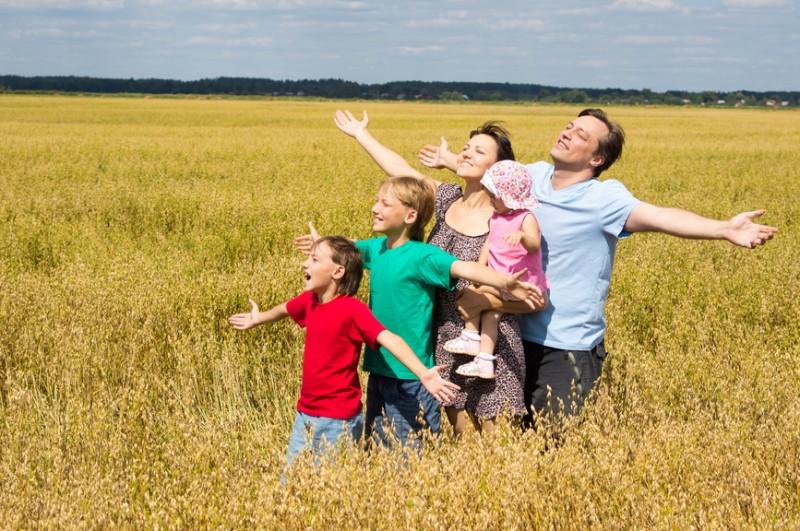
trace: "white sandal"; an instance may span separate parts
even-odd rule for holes
[[[456,373],[462,376],[469,377],[476,377],[484,379],[495,379],[496,377],[494,366],[495,357],[488,358],[486,354],[480,354],[475,360],[460,366],[456,368]]]
[[[443,347],[445,351],[452,353],[472,356],[476,356],[479,352],[480,346],[480,340],[475,340],[465,337],[463,334],[458,337],[445,342]]]

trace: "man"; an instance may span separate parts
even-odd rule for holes
[[[550,286],[548,307],[541,312],[525,314],[521,321],[526,359],[525,400],[532,411],[571,414],[584,400],[599,377],[605,355],[604,342],[605,329],[604,306],[608,293],[616,245],[619,238],[634,232],[659,232],[690,239],[724,239],[736,245],[751,248],[762,245],[772,238],[777,229],[753,222],[763,211],[744,212],[726,221],[709,219],[681,209],[660,207],[636,200],[619,180],[599,181],[595,179],[620,157],[624,141],[624,131],[600,109],[585,109],[561,131],[550,152],[553,163],[539,162],[528,166],[540,206],[536,211],[542,234],[543,262]],[[490,309],[519,313],[512,304],[466,289],[460,300],[462,314],[467,315]],[[428,166],[453,168],[455,155],[448,151],[445,141],[438,147],[426,146],[420,153],[420,161]]]

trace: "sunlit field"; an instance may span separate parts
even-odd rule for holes
[[[331,120],[336,107],[370,111],[372,134],[408,158],[443,134],[458,149],[470,129],[488,119],[501,119],[511,130],[520,161],[544,160],[559,129],[581,109],[559,106],[24,96],[2,95],[0,99],[0,519],[1,527],[90,527],[445,528],[798,528],[800,524],[800,240],[800,114],[796,111],[619,107],[606,110],[627,129],[628,145],[621,161],[608,172],[644,201],[692,209],[706,216],[726,218],[740,211],[767,208],[763,221],[781,229],[767,246],[750,252],[725,243],[682,240],[641,233],[620,243],[607,313],[609,358],[593,402],[556,437],[547,426],[523,434],[507,422],[489,437],[471,432],[459,443],[448,440],[407,461],[394,452],[345,452],[318,469],[304,461],[290,472],[285,489],[279,484],[301,373],[303,331],[289,321],[240,333],[228,327],[225,316],[248,308],[249,295],[265,308],[288,299],[301,290],[301,257],[290,244],[311,219],[322,233],[369,237],[369,209],[382,174],[355,142],[337,130]],[[433,171],[436,178],[457,182],[449,173]]]

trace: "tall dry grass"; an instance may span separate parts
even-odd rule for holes
[[[750,252],[719,242],[683,241],[656,235],[637,235],[620,244],[608,311],[610,356],[594,402],[556,438],[547,426],[523,435],[506,423],[493,435],[445,443],[407,461],[390,452],[340,454],[330,466],[294,468],[285,490],[278,483],[299,384],[303,332],[287,322],[240,334],[227,327],[223,317],[244,308],[249,295],[266,305],[287,299],[301,289],[300,262],[289,241],[312,219],[323,232],[368,236],[369,206],[381,177],[365,154],[335,129],[330,118],[339,103],[264,101],[33,97],[0,95],[0,521],[4,527],[303,527],[438,528],[720,527],[779,528],[800,527],[800,335],[798,239],[800,168],[798,113],[793,111],[612,108],[610,113],[626,127],[630,145],[612,173],[643,201],[688,208],[716,218],[764,206],[768,223],[780,226],[780,235],[766,247]],[[369,108],[373,134],[408,157],[444,133],[457,148],[469,129],[489,118],[503,119],[514,133],[515,150],[522,161],[544,159],[556,132],[578,109],[568,107],[347,103],[354,110]]]

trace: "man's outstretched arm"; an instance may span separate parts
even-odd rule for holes
[[[765,210],[759,210],[741,213],[727,220],[716,220],[704,217],[686,210],[675,208],[665,208],[642,202],[634,207],[625,224],[624,230],[628,232],[660,232],[683,238],[696,239],[724,239],[735,245],[750,248],[765,244],[777,232],[777,228],[756,223],[752,221],[763,214]]]

